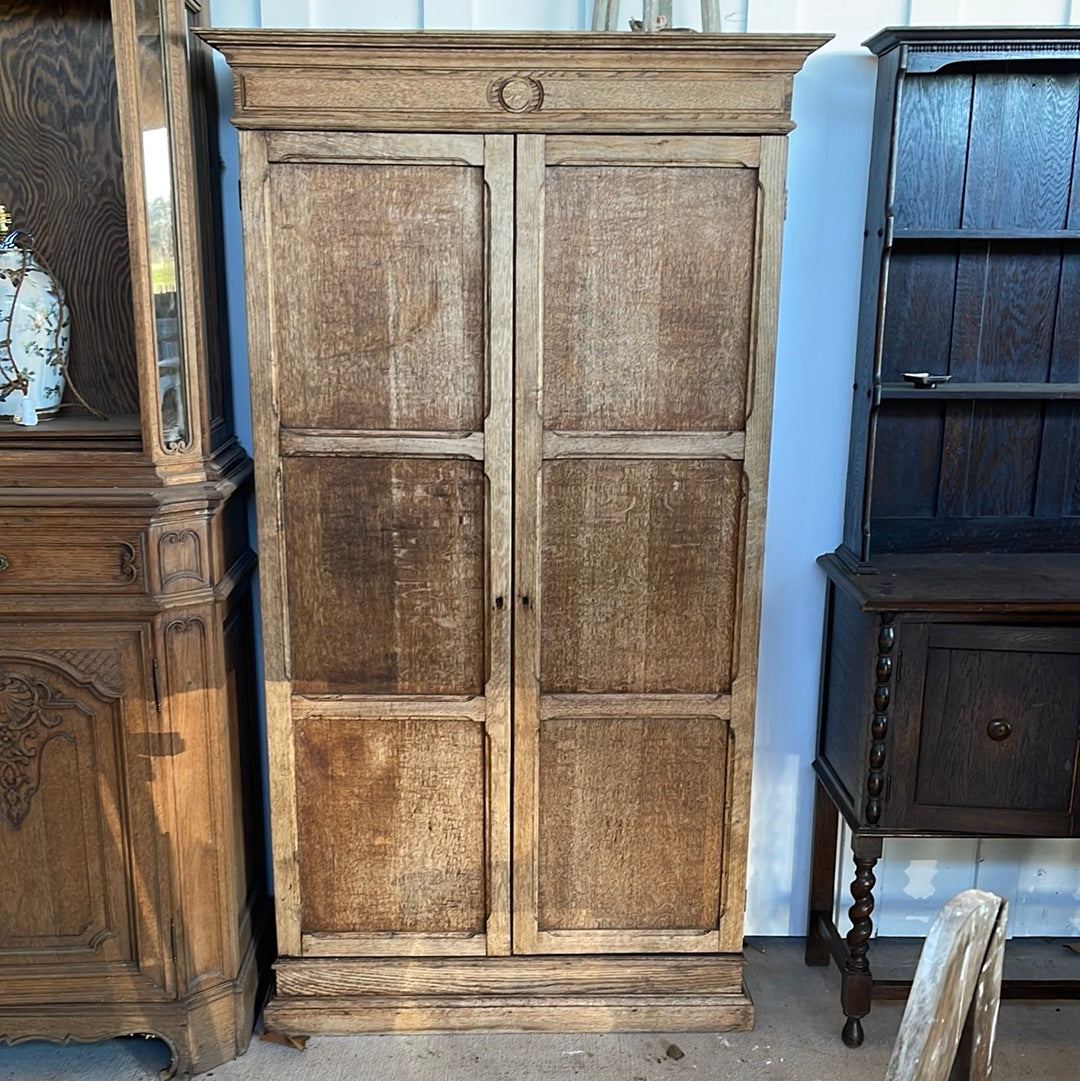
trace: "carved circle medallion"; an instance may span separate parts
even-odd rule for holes
[[[492,82],[489,87],[488,98],[490,103],[513,113],[524,113],[539,110],[543,100],[543,88],[539,80],[526,76],[513,76]]]

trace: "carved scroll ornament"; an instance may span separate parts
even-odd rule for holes
[[[48,742],[60,733],[56,731],[64,720],[62,711],[75,707],[76,703],[64,698],[47,683],[0,669],[0,813],[9,827],[17,829],[28,814],[32,798],[40,784],[41,753]]]

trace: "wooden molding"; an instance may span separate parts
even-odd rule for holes
[[[246,129],[359,129],[371,131],[527,131],[562,132],[608,130],[784,133],[790,130],[791,81],[809,54],[831,39],[823,35],[642,35],[572,32],[543,34],[236,30],[198,30],[198,36],[224,54],[235,70],[235,125]]]

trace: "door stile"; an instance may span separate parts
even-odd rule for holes
[[[543,193],[545,158],[545,136],[521,135],[517,137],[515,200],[516,285],[515,290],[515,541],[513,765],[514,790],[513,935],[514,953],[532,953],[537,951],[537,914],[536,910],[540,699],[539,642],[540,585],[539,578],[539,503],[543,441],[541,336],[543,225]]]
[[[749,778],[752,774],[766,513],[784,213],[787,140],[784,136],[763,136],[760,140],[754,300],[743,465],[743,538],[736,613],[736,643],[734,677],[731,689],[731,715],[729,765],[731,778]],[[725,842],[725,873],[723,877],[719,926],[720,950],[735,952],[742,949],[751,791],[748,782],[731,784]]]
[[[484,137],[484,176],[488,207],[487,269],[488,289],[488,410],[484,425],[484,467],[488,488],[488,676],[485,686],[485,722],[487,757],[487,789],[485,805],[487,817],[487,954],[505,955],[511,952],[510,898],[511,894],[511,807],[510,803],[513,586],[512,545],[513,484],[514,152],[513,135],[488,135]]]
[[[273,863],[277,944],[282,956],[301,954],[301,923],[293,720],[290,711],[291,687],[288,669],[288,620],[284,542],[284,519],[281,479],[278,390],[279,360],[273,334],[273,278],[267,137],[263,132],[240,132],[242,172],[242,207],[246,273],[246,297],[249,355],[257,361],[251,368],[251,399],[253,420],[255,491],[260,560],[259,577],[261,604],[272,855]]]

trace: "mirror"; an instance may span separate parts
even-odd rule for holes
[[[166,101],[166,72],[161,8],[159,0],[135,0],[139,60],[139,100],[145,200],[149,246],[149,270],[153,300],[158,388],[162,446],[168,452],[183,451],[190,443],[181,321],[181,301],[178,269],[174,193],[173,158]]]

